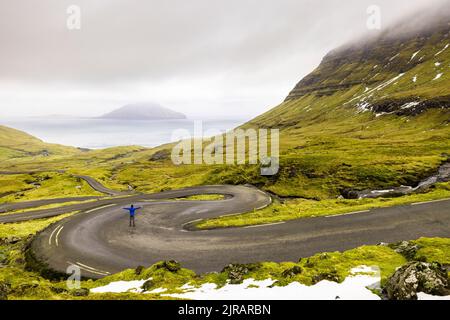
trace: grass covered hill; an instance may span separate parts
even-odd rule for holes
[[[33,157],[47,157],[53,155],[74,155],[80,152],[78,149],[54,144],[49,144],[42,141],[37,138],[18,130],[3,126],[0,126],[0,160],[4,160],[12,158]]]

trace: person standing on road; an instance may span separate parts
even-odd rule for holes
[[[135,208],[134,205],[132,205],[128,208],[123,208],[124,210],[128,210],[129,212],[130,221],[129,224],[130,227],[135,227],[135,218],[136,210],[138,210],[142,208],[140,207]]]

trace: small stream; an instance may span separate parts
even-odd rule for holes
[[[388,197],[392,197],[405,195],[410,194],[417,191],[420,191],[439,182],[445,182],[450,181],[450,162],[446,162],[438,168],[438,172],[434,175],[427,178],[419,182],[416,187],[409,186],[405,186],[395,187],[383,190],[374,190],[352,191],[352,198],[367,198]]]

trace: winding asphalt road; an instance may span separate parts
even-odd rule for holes
[[[250,211],[269,205],[271,200],[267,194],[253,187],[224,185],[195,187],[147,195],[143,194],[94,201],[52,209],[25,213],[0,215],[0,223],[20,221],[57,215],[63,212],[82,211],[51,226],[36,236],[31,246],[35,256],[54,270],[64,273],[69,265],[76,264],[81,268],[83,277],[100,278],[127,268],[134,268],[140,265],[147,266],[159,261],[175,259],[181,262],[183,266],[199,272],[219,271],[228,263],[245,263],[263,261],[296,261],[301,257],[309,256],[319,252],[345,250],[364,245],[415,239],[422,237],[450,237],[450,199],[438,201],[371,210],[343,215],[303,219],[273,224],[248,227],[197,231],[190,229],[190,223],[196,220]],[[198,194],[224,194],[226,199],[215,201],[168,201],[168,199],[184,197]],[[121,208],[131,203],[143,207],[137,215],[136,228],[129,228],[127,213]]]

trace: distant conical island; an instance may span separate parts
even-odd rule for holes
[[[109,113],[103,115],[98,118],[103,119],[130,120],[156,120],[179,119],[186,119],[186,116],[184,114],[171,110],[160,105],[155,103],[136,103],[134,104],[129,104],[124,106]]]

